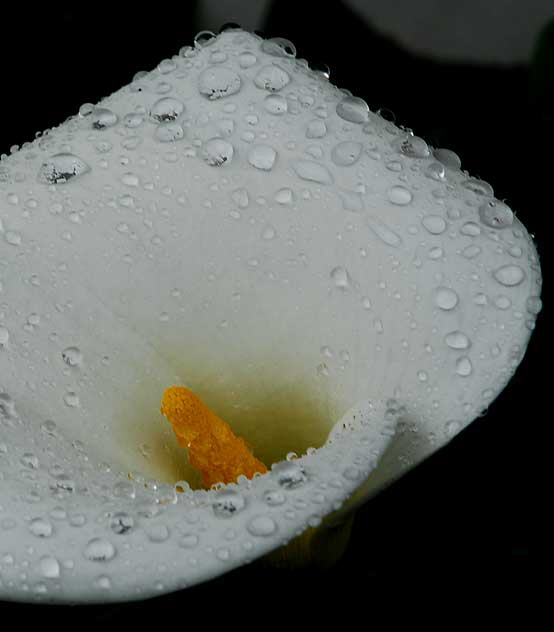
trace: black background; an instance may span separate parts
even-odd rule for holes
[[[534,546],[539,504],[534,499],[538,485],[538,461],[550,414],[545,395],[547,295],[543,294],[544,307],[525,357],[510,384],[487,411],[452,442],[359,511],[349,547],[342,561],[331,571],[270,571],[253,564],[188,590],[137,603],[106,606],[38,606],[0,602],[0,621],[13,617],[24,623],[190,625],[203,610],[203,626],[223,624],[266,627],[274,620],[317,623],[337,613],[347,623],[365,616],[366,623],[385,610],[392,625],[406,611],[417,626],[435,619],[442,603],[454,618],[484,607],[494,617],[501,614],[531,616],[535,606],[528,600],[536,585]],[[464,169],[492,184],[498,198],[505,199],[535,238],[547,283],[550,265],[549,222],[553,209],[553,78],[523,66],[506,68],[443,63],[413,56],[371,30],[338,2],[327,2],[316,23],[300,2],[291,14],[291,3],[275,2],[264,29],[264,35],[286,37],[295,43],[300,57],[329,64],[332,82],[365,99],[373,110],[384,106],[396,114],[396,123],[408,127],[434,146],[451,148],[461,156]],[[96,102],[130,81],[137,70],[149,70],[191,42],[203,25],[195,23],[193,2],[140,9],[87,5],[65,9],[64,5],[3,10],[1,57],[0,152],[34,138],[35,132],[57,125],[86,102]],[[546,43],[554,50],[553,28]],[[549,66],[544,57],[533,68]]]

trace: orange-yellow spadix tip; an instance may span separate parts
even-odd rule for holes
[[[161,412],[171,423],[180,445],[188,449],[190,464],[202,472],[204,486],[209,487],[218,482],[226,483],[235,482],[241,474],[251,479],[256,472],[265,473],[268,468],[254,456],[243,439],[235,435],[229,425],[208,408],[199,397],[186,387],[173,386],[165,390],[162,400]]]

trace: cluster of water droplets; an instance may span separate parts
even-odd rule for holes
[[[495,198],[491,185],[462,171],[460,158],[451,150],[432,147],[409,130],[397,127],[386,112],[372,113],[364,100],[328,83],[329,72],[297,58],[294,44],[281,38],[265,40],[229,26],[219,37],[207,31],[151,72],[138,73],[130,84],[98,105],[86,104],[61,127],[40,136],[0,163],[0,236],[6,244],[0,268],[0,595],[53,600],[90,592],[90,600],[145,596],[184,586],[247,561],[287,541],[307,526],[317,526],[328,512],[338,508],[374,467],[398,417],[410,419],[385,467],[407,469],[451,437],[491,401],[516,368],[540,308],[540,272],[532,243],[507,204]],[[249,338],[250,330],[232,338],[249,286],[276,301],[263,317],[279,319],[303,313],[306,332],[294,339],[313,364],[312,379],[359,401],[378,383],[399,391],[383,410],[370,404],[336,428],[323,448],[275,464],[268,475],[210,491],[193,491],[185,480],[172,486],[103,462],[73,431],[81,424],[97,437],[111,428],[94,414],[103,397],[95,378],[108,369],[113,349],[102,347],[112,328],[146,326],[139,342],[148,348],[153,330],[175,328],[172,344],[199,321],[208,332],[212,318],[217,322],[217,344]],[[28,398],[59,406],[71,423],[36,416]],[[225,300],[225,314],[217,309],[217,288],[240,269]],[[163,306],[149,298],[144,279],[167,292]],[[176,288],[189,268],[195,270],[190,287]],[[194,294],[194,287],[209,287],[201,301]],[[95,285],[95,273],[104,278],[105,293]],[[138,304],[148,316],[135,321]],[[290,313],[283,311],[284,299],[293,303]],[[141,365],[139,354],[128,365]],[[150,448],[141,444],[146,459]]]

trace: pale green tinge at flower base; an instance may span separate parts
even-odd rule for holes
[[[195,584],[271,552],[329,516],[335,521],[450,440],[489,405],[505,385],[522,358],[540,306],[540,270],[533,242],[510,208],[494,198],[491,186],[462,173],[457,155],[431,147],[369,111],[364,101],[341,91],[282,48],[243,31],[227,31],[164,62],[94,107],[86,104],[78,114],[0,163],[0,598],[25,601],[92,602],[141,599]],[[198,482],[158,410],[163,389],[172,384],[186,384],[247,440],[266,464],[278,461],[269,474],[218,490],[191,490]],[[284,460],[289,451],[302,458]]]

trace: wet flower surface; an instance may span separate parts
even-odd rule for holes
[[[363,100],[342,92],[294,57],[294,48],[233,29],[213,38],[200,37],[193,47],[41,137],[4,161],[0,186],[2,308],[0,314],[0,593],[5,599],[89,602],[144,598],[207,580],[279,547],[332,512],[366,499],[452,438],[487,407],[506,384],[523,355],[540,306],[540,271],[534,246],[524,227],[488,184],[464,174],[450,152],[434,148],[370,111]],[[272,452],[276,462],[267,474],[218,489],[192,491],[183,455],[157,413],[165,386],[182,382],[200,393],[218,392],[236,412],[235,425],[259,448],[277,445],[281,436],[302,437],[299,459]],[[299,384],[315,411],[313,425],[298,423],[297,411],[285,411],[276,422],[260,415],[241,430],[240,424],[255,407],[253,392],[278,403],[280,390]]]

